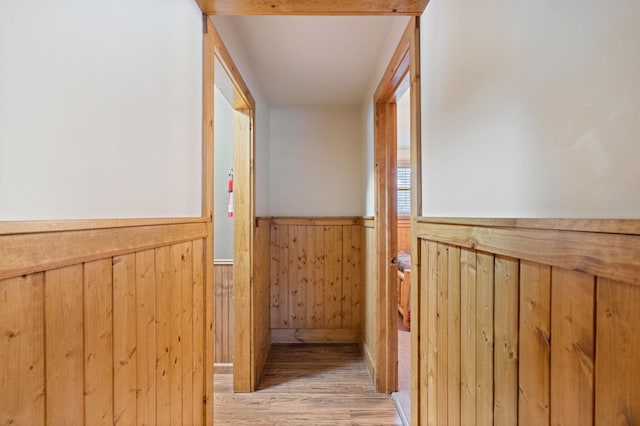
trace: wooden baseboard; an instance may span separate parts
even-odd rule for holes
[[[372,356],[368,346],[362,342],[360,344],[360,348],[366,365],[369,373],[372,380],[373,382],[375,375],[375,364]]]
[[[359,339],[359,329],[272,329],[272,343],[358,343]]]
[[[214,363],[214,374],[232,374],[233,372],[233,364],[231,363]]]

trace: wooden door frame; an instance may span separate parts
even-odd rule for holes
[[[391,392],[397,390],[397,366],[398,362],[397,341],[397,296],[396,291],[397,267],[391,264],[391,259],[397,256],[396,170],[397,166],[396,97],[407,89],[403,84],[408,84],[410,92],[411,146],[412,187],[416,188],[420,178],[420,128],[419,17],[413,17],[410,21],[391,59],[374,95],[375,124],[374,141],[375,187],[375,208],[377,283],[377,316],[375,385],[379,392]],[[421,195],[414,189],[412,193],[412,224],[420,213]],[[418,336],[415,326],[412,322],[412,377],[417,366],[414,356],[414,336]],[[417,244],[412,234],[412,257],[415,258]],[[413,396],[418,390],[412,380],[412,407]],[[420,309],[413,303],[412,310]]]
[[[203,139],[204,143],[203,154],[204,171],[203,194],[203,216],[212,218],[214,184],[213,180],[214,114],[214,63],[216,58],[220,61],[234,87],[234,98],[231,105],[234,109],[234,259],[233,265],[234,283],[234,392],[252,392],[256,386],[255,361],[253,354],[254,331],[252,306],[253,302],[253,281],[255,225],[255,101],[210,18],[204,16],[203,98]],[[207,322],[207,345],[205,366],[212,369],[214,363],[213,310],[213,293],[207,299],[207,317],[212,319]],[[213,219],[207,244],[207,278],[213,280]],[[212,389],[206,393],[209,399],[212,394]],[[212,370],[205,373],[214,374]]]

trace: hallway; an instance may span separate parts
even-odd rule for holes
[[[232,394],[232,374],[215,375],[214,408],[214,420],[216,425],[402,425],[390,395],[376,393],[357,345],[353,344],[322,344],[318,345],[296,344],[274,344],[270,353],[256,392],[252,393]]]

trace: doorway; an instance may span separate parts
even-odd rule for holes
[[[232,133],[233,180],[232,255],[233,295],[230,299],[234,332],[228,345],[233,347],[233,386],[235,392],[249,392],[254,390],[256,379],[255,375],[254,342],[252,306],[253,301],[252,286],[254,261],[255,217],[255,174],[254,163],[255,141],[254,132],[255,102],[223,42],[208,16],[204,21],[204,125],[204,139],[210,141],[205,146],[205,180],[203,184],[203,208],[209,216],[213,217],[214,197],[220,190],[228,194],[227,182],[220,183],[214,179],[214,149],[216,144],[214,128],[215,100],[216,82],[220,92],[229,104],[232,117]],[[215,349],[213,324],[208,323],[206,329],[208,346],[206,361],[214,360]],[[208,264],[207,275],[211,281],[214,277],[213,267],[214,257],[212,244],[208,244],[207,260]],[[207,301],[210,313],[214,318],[214,294]],[[220,78],[216,78],[216,74],[225,74]],[[214,229],[210,229],[212,242]]]
[[[398,324],[399,278],[397,261],[398,251],[398,150],[398,105],[401,95],[408,93],[409,98],[410,158],[410,170],[411,188],[417,188],[416,184],[420,178],[419,162],[420,152],[419,17],[411,19],[396,49],[374,96],[375,114],[375,202],[378,282],[378,309],[382,314],[378,320],[377,367],[379,372],[378,392],[394,392],[398,390]],[[417,418],[418,405],[415,400],[417,386],[416,373],[418,366],[417,351],[417,329],[420,324],[410,324],[410,375],[411,413],[407,417]],[[413,189],[411,193],[410,228],[421,210],[421,196]],[[420,308],[415,302],[418,277],[411,277],[409,303],[415,312]],[[410,245],[413,262],[417,261],[417,242],[415,235],[411,234]]]

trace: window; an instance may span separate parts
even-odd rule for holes
[[[409,216],[411,213],[411,171],[410,167],[405,167],[397,166],[397,212],[398,216]]]

